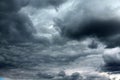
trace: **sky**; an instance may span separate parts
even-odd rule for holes
[[[108,51],[110,47],[114,49],[113,50],[111,49],[116,55],[120,52],[119,48],[120,44],[119,39],[120,41],[120,1],[118,0],[0,0],[0,43],[3,44],[15,43],[28,42],[37,42],[43,44],[52,46],[57,44],[58,45],[63,45],[63,44],[76,41],[81,42],[85,40],[88,44],[92,43],[91,39],[98,43],[98,45],[104,44],[103,48],[105,47]],[[114,61],[110,61],[115,57],[111,58],[107,56],[114,56],[111,54],[105,54],[111,52],[105,52],[104,58],[107,63],[112,62]],[[120,58],[116,58],[118,59],[114,62],[118,62]],[[93,45],[95,44],[90,44]]]
[[[41,40],[47,41],[44,43],[50,43],[56,44],[54,43],[59,43],[63,42],[67,40],[81,40],[87,38],[93,37],[98,39],[103,43],[109,47],[115,47],[120,45],[119,41],[120,35],[119,37],[120,32],[119,25],[120,27],[119,19],[120,15],[118,14],[120,13],[119,9],[120,5],[119,4],[119,0],[114,0],[116,1],[110,0],[101,1],[99,0],[90,0],[92,1],[84,0],[43,0],[45,1],[39,0],[30,0],[24,8],[23,6],[19,12],[20,12],[27,15],[31,21],[36,32],[36,33],[33,34],[35,38],[35,39],[39,40],[43,41]]]
[[[110,0],[101,1],[99,0],[90,0],[92,1],[84,0],[35,0],[20,0],[22,1],[16,0],[9,1],[7,0],[1,0],[0,3],[1,8],[0,9],[1,18],[0,21],[1,29],[0,34],[1,32],[1,38],[4,39],[9,42],[15,42],[31,40],[39,41],[45,41],[49,43],[53,43],[57,41],[59,42],[63,42],[67,40],[80,40],[86,38],[93,37],[97,38],[102,42],[103,42],[110,47],[119,46],[119,33],[120,35],[119,26],[120,26],[119,19],[120,15],[119,14],[119,9],[120,5],[119,4],[119,0],[114,0],[116,1]]]

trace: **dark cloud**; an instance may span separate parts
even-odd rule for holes
[[[97,80],[95,79],[100,80],[109,80],[110,78],[103,75],[101,75],[97,73],[85,73],[85,74],[75,71],[77,72],[73,72],[73,73],[69,75],[65,73],[67,72],[63,71],[59,71],[61,72],[57,71],[60,73],[45,72],[40,72],[36,75],[40,77],[38,78],[49,79],[54,80],[52,79],[57,80]],[[59,76],[59,74],[60,74],[60,75]],[[62,76],[61,77],[61,75],[62,75]]]
[[[10,0],[12,1],[6,0],[1,0],[0,3],[0,10],[1,14],[3,12],[7,13],[6,12],[10,13],[8,12],[14,12],[20,9],[20,5],[16,5],[16,0]]]
[[[112,47],[113,44],[113,46],[117,43],[119,45],[120,45],[119,43],[116,42],[118,42],[119,38],[120,37],[114,38],[111,37],[115,37],[115,36],[120,34],[120,21],[118,20],[106,20],[94,19],[92,20],[91,20],[87,22],[87,21],[82,23],[82,25],[80,22],[80,25],[76,26],[73,25],[73,29],[71,26],[70,28],[63,26],[65,27],[61,27],[62,35],[67,37],[73,39],[79,40],[84,38],[87,37],[96,37],[100,39],[101,41],[105,42],[110,46]]]
[[[120,45],[118,42],[120,37],[117,36],[120,35],[120,21],[119,19],[115,17],[117,12],[116,10],[112,8],[113,4],[107,2],[110,2],[108,1],[104,1],[104,2],[97,0],[93,0],[89,2],[87,1],[89,0],[83,1],[81,0],[81,2],[79,1],[75,1],[75,3],[79,2],[78,3],[77,5],[73,5],[70,7],[71,9],[65,13],[62,14],[66,14],[63,17],[63,18],[56,19],[56,24],[61,30],[61,35],[68,38],[76,40],[80,40],[85,38],[88,37],[93,37],[97,38],[103,42],[109,46],[107,47],[113,47],[119,45]],[[94,7],[95,6],[97,7]]]
[[[94,35],[94,36],[102,38],[112,36],[110,35],[118,34],[119,33],[120,23],[118,21],[110,20],[104,21],[106,20],[91,20],[91,21],[83,23],[82,25],[78,25],[77,29],[71,28],[67,28],[63,27],[62,31],[64,32],[62,34],[65,36],[67,36],[74,39],[78,39],[85,36],[89,36]]]
[[[30,0],[29,5],[30,5],[37,8],[41,8],[51,6],[58,7],[58,6],[68,0]]]
[[[28,17],[26,16],[28,15],[25,15],[19,12],[20,9],[24,6],[26,2],[23,1],[25,0],[18,1],[20,0],[1,0],[0,3],[0,34],[1,42],[4,41],[9,41],[7,42],[11,41],[14,42],[19,41],[17,42],[21,41],[24,41],[29,40],[32,36],[33,31],[34,31],[32,23]]]
[[[0,3],[0,12],[3,13],[3,12],[7,13],[8,11],[8,13],[12,12],[16,12],[20,10],[21,8],[29,3],[29,0],[19,0],[21,1],[17,0],[10,0],[12,1],[6,0],[1,0]]]
[[[94,49],[98,48],[98,44],[97,41],[96,43],[94,39],[91,43],[91,44],[88,45],[89,48]]]
[[[103,54],[103,58],[105,62],[107,65],[108,66],[116,66],[120,65],[120,60],[119,55],[120,57],[119,52],[120,54],[120,48],[118,47],[114,48],[110,48],[105,50]],[[117,69],[117,68],[116,67],[116,69]]]

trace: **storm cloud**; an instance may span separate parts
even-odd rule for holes
[[[112,66],[116,65],[120,65],[120,57],[119,52],[120,54],[120,48],[119,47],[115,47],[117,48],[107,49],[105,50],[103,56],[104,60],[107,64],[108,65]]]
[[[75,28],[71,29],[73,28],[66,28],[68,29],[64,28],[62,30],[62,35],[65,36],[69,37],[69,38],[78,40],[88,37],[93,37],[98,38],[102,41],[106,43],[110,46],[110,45],[114,46],[114,44],[119,45],[117,40],[119,40],[119,36],[117,37],[118,36],[116,35],[120,35],[120,22],[116,20],[91,20],[90,22],[84,23],[83,24],[78,26],[75,30]],[[114,39],[111,37],[116,37],[118,38]],[[109,42],[109,43],[107,42],[108,40]]]
[[[30,0],[28,5],[38,8],[43,8],[53,6],[54,7],[58,7],[63,3],[68,0]]]
[[[93,37],[97,38],[108,45],[108,47],[110,47],[119,46],[120,44],[118,43],[120,32],[120,22],[118,14],[119,13],[118,11],[119,5],[117,5],[117,4],[119,1],[117,0],[114,2],[116,5],[116,6],[110,2],[111,0],[101,1],[97,0],[87,1],[89,0],[82,1],[84,0],[79,1],[75,0],[72,5],[67,9],[69,10],[64,13],[63,14],[61,18],[56,19],[56,23],[59,27],[61,30],[61,35],[63,35],[63,36],[71,39],[78,40],[83,39],[87,37]]]
[[[18,1],[20,0],[1,0],[0,3],[0,34],[1,42],[14,42],[25,41],[31,38],[32,38],[32,34],[34,31],[32,23],[27,15],[23,14],[20,12],[19,11],[22,7],[26,5],[26,1],[25,3],[24,0]]]
[[[73,72],[78,72],[83,73],[87,71],[87,73],[92,72],[97,72],[101,73],[101,67],[106,64],[115,65],[120,63],[120,48],[115,46],[120,46],[120,9],[119,11],[120,5],[120,1],[118,0],[61,0],[0,0],[0,56],[0,68],[8,67],[14,67],[18,68],[21,70],[16,69],[12,77],[17,77],[16,72],[23,74],[17,76],[24,77],[36,77],[40,77],[47,78],[52,76],[49,74],[49,70],[55,72],[62,70],[68,73],[74,75],[69,76],[70,80],[74,79],[80,75]],[[89,76],[85,79],[91,79],[96,76],[100,77],[94,74],[94,76]],[[6,75],[10,75],[8,71],[4,71]],[[43,74],[40,72],[48,72],[48,74]],[[21,68],[25,69],[22,72],[21,69]],[[14,72],[13,68],[10,71]],[[115,48],[109,48],[111,47],[117,47]],[[59,78],[55,77],[56,79],[60,79]],[[28,73],[26,70],[28,68]],[[11,43],[7,45],[7,43]],[[60,78],[63,79],[65,78]]]

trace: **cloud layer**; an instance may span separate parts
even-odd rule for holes
[[[111,47],[116,46],[116,43],[119,38],[120,30],[120,23],[119,16],[117,15],[119,10],[116,8],[119,8],[119,4],[118,6],[117,3],[120,1],[116,0],[114,3],[110,2],[111,0],[102,1],[98,0],[94,0],[90,1],[86,0],[82,1],[84,0],[79,1],[75,0],[72,5],[68,8],[68,12],[67,10],[62,17],[58,18],[56,21],[57,26],[59,26],[61,30],[61,34],[65,37],[67,37],[71,39],[75,39],[78,40],[82,39],[86,37],[96,37],[101,40],[101,41],[106,43],[107,45]],[[114,43],[111,43],[111,41],[114,41]],[[116,4],[116,7],[115,5]]]
[[[120,5],[120,1],[118,0],[112,1],[114,0],[90,0],[92,1],[86,0],[1,0],[0,3],[0,43],[15,42],[19,42],[30,41],[34,39],[38,40],[42,43],[52,43],[52,47],[55,43],[64,43],[68,41],[68,42],[74,40],[84,40],[84,39],[93,37],[98,39],[98,41],[100,41],[104,43],[109,47],[113,47],[120,46],[120,41],[119,43],[120,35],[120,13],[119,9]],[[104,60],[105,58],[105,62],[110,63],[108,62],[113,62],[112,59],[116,57],[116,56],[112,58],[111,57],[110,55],[105,55]],[[68,60],[77,58],[76,57],[76,55],[71,57],[71,56],[66,55],[68,56],[65,56]],[[114,61],[115,63],[120,60],[117,58],[117,61]],[[66,51],[64,54],[67,53]],[[84,47],[84,46],[85,45],[81,46]],[[62,57],[58,58],[61,59],[61,58]],[[91,48],[86,48],[89,49]],[[52,50],[51,53],[53,52]]]
[[[20,12],[19,11],[25,4],[26,3],[22,0],[21,1],[17,0],[10,0],[12,1],[6,0],[1,0],[0,3],[0,34],[1,42],[7,41],[14,42],[25,41],[33,37],[32,36],[32,35],[34,31],[32,23],[27,15],[23,14]]]
[[[112,66],[116,65],[120,65],[120,48],[118,47],[111,49],[106,49],[104,52],[103,56],[104,60],[108,65]]]
[[[97,0],[87,1],[89,0],[79,0],[81,1],[75,0],[48,0],[20,0],[22,1],[16,0],[9,1],[7,0],[1,0],[0,3],[0,12],[1,16],[0,23],[0,35],[1,39],[9,41],[24,41],[28,40],[33,39],[33,34],[36,28],[37,34],[35,35],[36,39],[43,40],[54,43],[54,38],[58,40],[62,38],[67,38],[77,40],[83,39],[87,37],[93,37],[97,38],[108,45],[108,47],[120,46],[119,40],[120,36],[120,29],[119,10],[119,0],[114,1],[110,0],[103,1]]]
[[[59,7],[60,5],[66,1],[68,0],[30,0],[28,5],[38,8],[44,8],[52,6],[55,7]]]

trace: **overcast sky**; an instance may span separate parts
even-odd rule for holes
[[[31,0],[27,5],[20,10],[18,11],[25,14],[29,17],[33,24],[33,25],[37,32],[34,36],[36,36],[37,39],[42,39],[47,41],[51,43],[52,42],[53,44],[56,40],[58,41],[62,39],[76,40],[80,40],[86,38],[93,37],[97,38],[102,42],[103,42],[110,47],[118,46],[120,44],[119,42],[120,34],[119,36],[120,25],[119,20],[120,14],[119,16],[120,11],[119,9],[120,5],[120,1],[118,0],[112,1],[114,0],[102,0],[104,1],[98,0],[90,0],[92,1],[86,0],[43,0]]]
[[[0,15],[1,13],[0,23],[1,27],[0,28],[1,37],[2,39],[6,39],[8,41],[17,42],[15,41],[20,41],[35,40],[32,38],[34,38],[38,41],[44,42],[45,40],[45,43],[59,43],[63,42],[67,40],[80,40],[86,38],[93,37],[97,38],[102,42],[109,46],[110,47],[119,46],[120,42],[119,43],[120,33],[120,25],[119,20],[120,14],[119,16],[120,10],[119,11],[120,5],[120,1],[118,0],[91,0],[92,1],[86,0],[10,0],[12,1],[6,0],[1,0],[0,3]]]
[[[66,60],[71,61],[72,61],[82,56],[88,55],[101,54],[106,63],[110,63],[112,62],[120,64],[120,40],[120,0],[0,0],[0,44],[3,43],[3,44],[12,43],[31,42],[35,43],[33,42],[41,43],[37,45],[37,50],[32,43],[32,48],[29,48],[31,53],[37,52],[41,54],[38,56],[33,56],[34,54],[32,56],[36,59],[40,59],[40,58],[45,60],[49,62],[49,59],[46,59],[46,56],[44,58],[44,55],[50,56],[55,56],[56,61],[62,60],[60,56],[60,55],[64,56]],[[4,50],[6,54],[4,56],[1,50],[1,55],[0,57],[1,61],[6,62],[7,57],[10,62],[9,58],[14,59],[15,59],[16,63],[21,59],[17,57],[18,58],[12,58],[14,57],[11,55],[18,54],[22,56],[24,55],[24,59],[28,59],[26,57],[28,55],[30,56],[29,52],[24,51],[24,47],[23,46],[23,50],[12,47],[11,51],[14,51],[9,54],[9,50],[6,52],[3,47],[3,52]],[[41,51],[44,47],[45,47],[45,50]],[[32,60],[32,57],[29,59],[27,60]],[[47,44],[49,46],[44,46],[44,44],[46,45]],[[9,57],[8,54],[12,56],[12,57]],[[19,53],[23,53],[24,54],[19,54]],[[40,45],[43,44],[42,46]],[[12,59],[11,62],[12,64]]]

